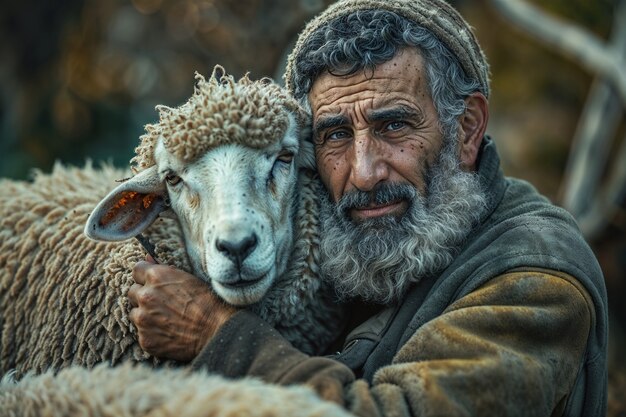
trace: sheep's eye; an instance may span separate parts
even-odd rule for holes
[[[291,152],[283,152],[277,157],[277,161],[279,161],[288,164],[292,162],[293,160],[294,154]]]
[[[276,159],[269,174],[268,178],[268,182],[273,181],[277,175],[284,175],[287,171],[288,167],[289,167],[293,160],[294,154],[291,152],[284,151],[279,154]]]
[[[182,179],[178,176],[174,174],[168,174],[165,178],[166,182],[171,186],[174,186],[182,182]]]

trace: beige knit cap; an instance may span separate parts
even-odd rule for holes
[[[340,0],[329,7],[323,12],[308,23],[301,33],[295,46],[288,59],[285,77],[285,84],[290,93],[295,94],[295,87],[294,72],[297,71],[295,64],[300,58],[303,47],[313,33],[330,21],[357,11],[374,10],[385,10],[393,12],[429,30],[452,51],[469,77],[478,81],[484,94],[489,97],[489,69],[486,59],[470,26],[457,11],[444,0]]]

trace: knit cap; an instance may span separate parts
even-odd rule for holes
[[[463,69],[469,77],[478,81],[484,94],[489,97],[489,67],[483,52],[469,25],[457,11],[444,0],[339,0],[308,23],[301,33],[295,46],[288,59],[285,75],[285,84],[290,93],[295,94],[295,79],[296,63],[301,57],[302,48],[306,44],[313,33],[332,20],[358,11],[373,10],[386,10],[397,14],[429,30],[455,55]]]

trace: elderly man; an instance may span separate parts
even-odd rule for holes
[[[132,290],[133,312],[143,346],[157,355],[192,361],[192,366],[231,377],[253,376],[277,384],[309,384],[325,399],[338,402],[357,415],[478,416],[600,416],[605,414],[607,316],[605,287],[599,266],[569,215],[542,198],[528,183],[502,176],[494,142],[485,135],[488,119],[488,65],[469,27],[454,9],[442,0],[343,0],[332,6],[306,26],[291,56],[285,78],[290,91],[310,108],[313,118],[313,137],[320,176],[328,191],[323,210],[323,272],[353,309],[342,338],[329,356],[312,358],[296,350],[256,316],[219,303],[193,276],[148,262],[138,264],[133,273],[139,285]]]

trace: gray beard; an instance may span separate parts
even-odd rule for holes
[[[454,141],[445,141],[449,144],[443,148],[436,164],[426,173],[427,191],[424,197],[411,184],[382,183],[371,192],[356,191],[345,194],[338,203],[334,203],[329,195],[321,199],[322,231],[320,246],[322,277],[333,285],[339,297],[344,300],[357,297],[370,302],[387,305],[400,299],[412,283],[417,283],[423,278],[441,271],[451,263],[454,256],[486,208],[486,197],[476,173],[462,171],[455,154]],[[401,217],[389,216],[356,222],[349,217],[349,209],[368,205],[372,202],[383,204],[400,200],[409,201],[409,208]]]

